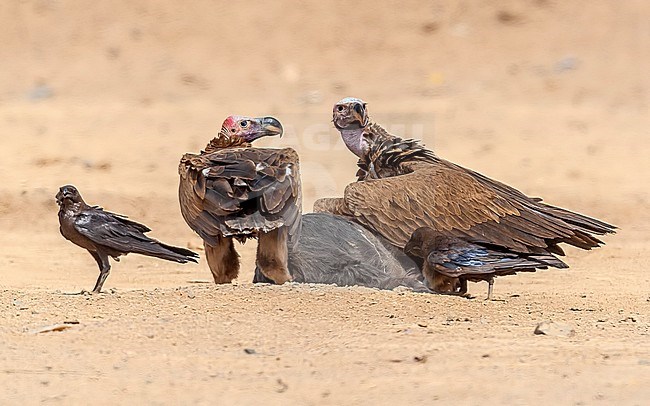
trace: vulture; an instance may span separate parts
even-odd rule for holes
[[[253,118],[240,116],[231,116],[226,118],[218,135],[210,141],[206,148],[198,154],[185,154],[180,161],[179,201],[183,217],[188,225],[203,239],[207,261],[216,283],[228,283],[237,277],[240,265],[239,256],[234,247],[233,238],[242,243],[251,238],[258,238],[256,264],[266,277],[279,284],[292,280],[287,268],[288,246],[294,244],[299,235],[301,223],[301,192],[298,155],[292,148],[254,148],[250,144],[260,137],[282,135],[283,129],[279,121],[272,117]]]
[[[309,283],[334,284],[338,286],[361,286],[390,290],[403,285],[415,292],[432,293],[423,282],[422,274],[417,264],[400,250],[393,246],[380,236],[376,235],[357,223],[345,218],[325,213],[310,213],[303,215],[300,238],[296,244],[289,249],[288,268],[294,282]],[[257,267],[253,283],[273,283]]]
[[[494,276],[510,275],[519,272],[533,272],[539,269],[546,269],[550,266],[558,268],[569,268],[566,264],[550,253],[530,254],[518,253],[496,246],[491,246],[471,243],[464,239],[441,234],[429,227],[421,227],[415,230],[404,248],[406,255],[423,259],[422,272],[432,289],[437,292],[449,292],[463,295],[467,294],[467,281],[487,281],[489,285],[487,299],[491,300]]]
[[[197,262],[198,255],[189,250],[168,245],[144,235],[151,230],[147,226],[128,219],[126,216],[105,211],[100,207],[87,205],[76,187],[68,184],[60,188],[56,196],[56,200],[59,207],[58,215],[61,234],[68,240],[80,247],[88,250],[97,263],[100,273],[92,293],[99,293],[110,272],[111,266],[109,262],[109,256],[118,262],[120,256],[134,253],[163,259],[180,263]]]
[[[512,187],[438,157],[434,152],[426,148],[417,140],[403,139],[389,133],[378,124],[372,122],[368,116],[366,103],[357,98],[344,98],[333,107],[333,122],[348,149],[358,157],[358,181],[347,186],[343,198],[327,198],[316,201],[314,211],[347,216],[382,236],[395,246],[403,250],[416,228],[429,227],[444,236],[459,238],[471,243],[492,246],[519,254],[546,254],[565,255],[559,244],[563,243],[588,250],[604,244],[597,236],[615,232],[616,227],[599,220],[545,203],[539,198],[529,197]]]

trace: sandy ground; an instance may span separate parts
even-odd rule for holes
[[[488,2],[333,2],[263,5],[225,2],[121,1],[92,4],[43,0],[0,3],[0,247],[0,404],[115,404],[409,404],[646,404],[650,396],[650,282],[649,269],[650,197],[650,4],[644,1],[563,2],[548,0]],[[101,296],[67,295],[92,287],[98,273],[91,257],[59,236],[54,195],[61,184],[74,183],[89,201],[148,224],[157,239],[193,248],[201,243],[181,219],[176,196],[178,158],[185,152],[202,148],[227,114],[276,115],[287,127],[284,139],[263,141],[264,145],[293,145],[301,155],[306,212],[317,197],[338,195],[353,178],[356,160],[343,148],[329,122],[332,103],[349,94],[367,99],[372,116],[396,132],[421,138],[441,155],[562,206],[601,218],[622,228],[603,248],[588,253],[567,248],[569,271],[549,271],[497,279],[494,302],[483,301],[486,285],[472,284],[473,299],[324,286],[252,286],[254,243],[240,248],[244,265],[240,279],[228,287],[196,282],[211,279],[206,264],[178,265],[132,255],[115,264]],[[533,334],[536,325],[545,320],[567,325],[574,334],[547,336]],[[64,332],[34,333],[40,327],[66,322]]]

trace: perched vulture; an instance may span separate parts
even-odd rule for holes
[[[135,253],[181,263],[197,262],[198,255],[187,249],[171,246],[147,237],[145,233],[151,231],[147,226],[130,220],[125,216],[105,211],[100,207],[86,204],[77,189],[71,185],[65,185],[60,188],[56,196],[56,200],[59,207],[58,215],[61,233],[66,239],[79,246],[88,250],[99,266],[100,273],[92,293],[99,293],[111,269],[109,256],[119,262],[119,256]]]
[[[179,196],[182,215],[189,226],[203,239],[207,261],[216,283],[228,283],[239,275],[239,257],[233,245],[233,237],[242,243],[251,238],[258,238],[257,264],[266,277],[280,284],[292,279],[287,269],[287,247],[298,238],[301,222],[301,192],[298,154],[292,149],[253,148],[250,143],[261,137],[282,135],[282,127],[279,121],[271,117],[255,118],[231,116],[224,121],[220,132],[200,154],[186,154],[182,157],[179,168],[180,179]]]
[[[587,250],[604,244],[596,236],[615,232],[615,227],[599,220],[543,203],[541,199],[529,197],[509,186],[440,158],[415,140],[402,139],[389,133],[379,125],[371,122],[364,102],[354,98],[345,98],[335,105],[333,111],[333,121],[347,147],[359,158],[358,181],[347,186],[343,198],[321,199],[315,203],[314,210],[347,216],[378,233],[396,247],[403,248],[409,240],[413,232],[420,227],[429,227],[442,235],[460,238],[472,243],[485,244],[521,254],[564,254],[559,244],[564,243]]]
[[[299,242],[289,249],[289,270],[294,282],[332,284],[340,286],[351,286],[355,285],[388,290],[401,286],[410,288],[416,292],[432,292],[424,285],[418,265],[400,250],[394,247],[381,237],[374,234],[360,225],[342,217],[324,213],[303,214],[302,227]],[[254,282],[272,283],[257,267]]]
[[[463,239],[442,235],[429,227],[422,227],[415,230],[404,248],[406,254],[423,260],[422,272],[429,283],[430,288],[437,292],[451,292],[465,295],[467,291],[467,281],[487,281],[489,285],[487,299],[491,299],[492,293],[494,276],[510,275],[519,272],[533,272],[538,269],[546,269],[550,266],[558,268],[568,268],[568,266],[550,253],[530,254],[518,253],[496,246],[482,245],[469,242]]]

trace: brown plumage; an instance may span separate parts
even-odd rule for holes
[[[429,227],[422,227],[415,230],[404,248],[404,252],[410,256],[423,259],[422,273],[429,283],[431,289],[438,292],[456,293],[463,296],[467,291],[467,281],[487,281],[489,285],[487,299],[491,298],[492,294],[494,277],[514,274],[518,272],[532,272],[538,269],[546,269],[550,266],[557,268],[569,268],[566,264],[551,254],[526,254],[513,252],[501,247],[471,243],[464,239],[441,234]]]
[[[287,245],[295,242],[299,234],[301,221],[301,193],[298,154],[292,149],[252,148],[251,142],[263,136],[282,135],[282,125],[273,117],[255,118],[231,116],[224,121],[221,131],[200,154],[185,154],[182,158],[179,167],[180,180],[179,197],[182,214],[188,225],[203,239],[208,263],[216,283],[227,283],[237,277],[239,269],[239,257],[233,245],[233,237],[242,243],[251,238],[259,238],[257,254],[257,264],[265,275],[277,283],[283,283],[291,279],[287,266]]]
[[[614,226],[592,218],[544,203],[538,198],[530,198],[514,188],[440,158],[415,140],[405,140],[390,134],[377,124],[370,122],[365,103],[358,99],[348,98],[334,105],[334,122],[348,148],[359,157],[359,181],[346,186],[343,199],[321,199],[315,203],[314,210],[348,216],[382,235],[397,247],[404,247],[416,229],[425,225],[444,235],[464,238],[473,242],[498,246],[518,253],[529,254],[553,253],[560,255],[564,254],[558,244],[565,243],[584,249],[590,249],[603,244],[596,236],[614,232]]]
[[[119,256],[134,253],[158,258],[181,263],[197,262],[198,255],[187,249],[171,246],[147,237],[145,233],[151,231],[147,226],[130,220],[122,215],[105,211],[100,207],[87,205],[76,188],[70,184],[61,187],[56,196],[56,200],[59,207],[58,214],[61,234],[68,240],[79,246],[88,250],[99,266],[100,273],[92,293],[99,293],[111,269],[109,257],[119,262]]]

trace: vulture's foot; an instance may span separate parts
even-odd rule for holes
[[[271,279],[277,284],[283,284],[287,282],[291,282],[293,279],[287,270],[267,270],[262,271],[267,277]]]

